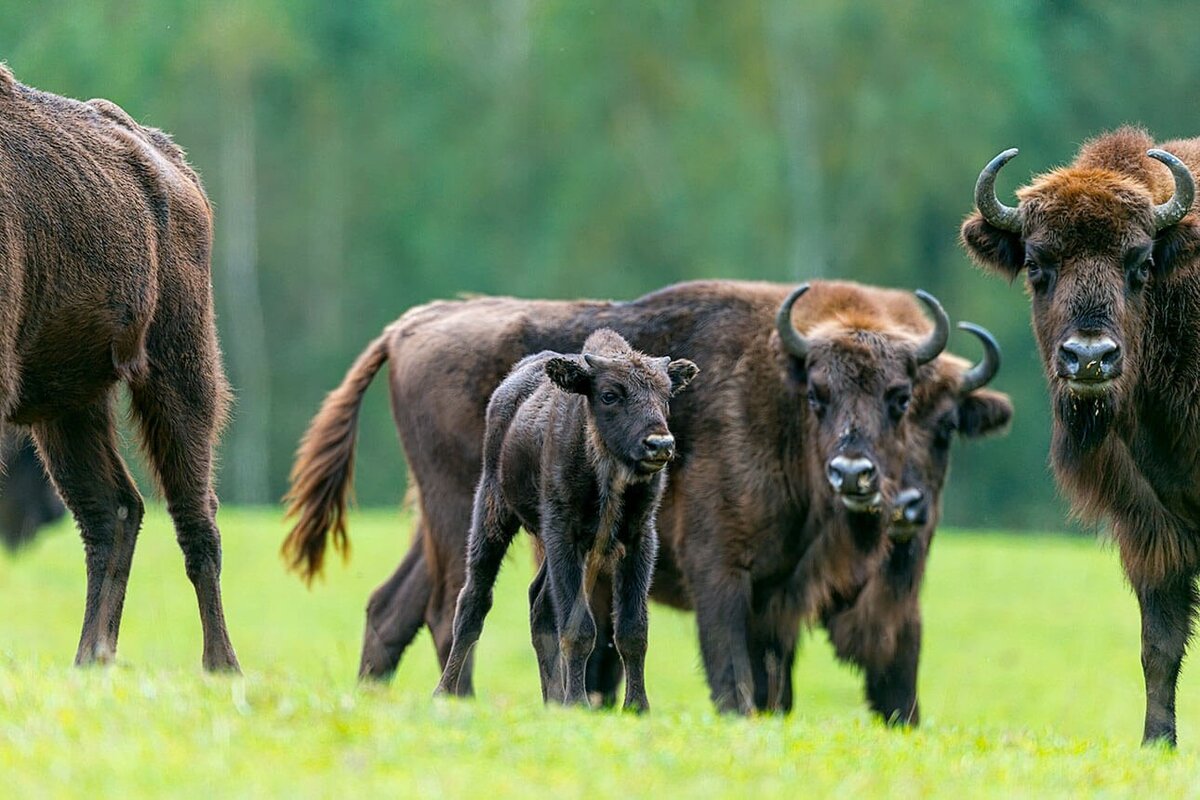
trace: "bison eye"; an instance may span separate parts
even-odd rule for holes
[[[1142,288],[1149,279],[1154,262],[1152,257],[1148,256],[1128,271],[1128,279],[1131,289],[1136,290]]]
[[[1053,276],[1053,269],[1040,264],[1032,259],[1026,259],[1025,266],[1028,280],[1031,287],[1038,292],[1043,291],[1048,287]]]
[[[600,396],[601,402],[606,405],[611,405],[615,404],[620,400],[620,396],[616,392],[610,391],[605,391]]]
[[[935,435],[935,443],[940,447],[944,448],[950,445],[954,434],[958,427],[957,421],[952,417],[948,417],[940,420],[936,428]]]
[[[807,399],[810,407],[818,417],[824,413],[826,404],[820,397],[815,389],[810,387],[807,394]]]
[[[906,388],[897,388],[889,391],[887,399],[890,414],[892,418],[898,420],[907,412],[911,401],[911,392]]]

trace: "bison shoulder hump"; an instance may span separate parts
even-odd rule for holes
[[[17,82],[13,74],[6,63],[0,62],[0,96],[11,96],[15,95]]]

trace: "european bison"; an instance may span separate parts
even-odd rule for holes
[[[309,577],[320,568],[328,532],[345,548],[345,505],[359,404],[370,378],[390,359],[393,409],[413,478],[420,491],[422,547],[411,551],[393,579],[376,592],[369,610],[362,674],[387,674],[424,620],[430,624],[443,664],[450,644],[450,611],[463,580],[464,542],[478,470],[485,401],[512,362],[539,350],[577,351],[589,330],[610,326],[643,352],[667,352],[704,363],[705,374],[672,404],[672,428],[680,444],[659,519],[660,543],[688,596],[669,600],[695,603],[706,672],[718,708],[752,710],[757,690],[750,654],[752,636],[780,664],[797,632],[791,623],[759,630],[768,601],[784,592],[805,555],[816,545],[805,569],[820,579],[804,587],[807,611],[823,597],[858,585],[882,556],[883,511],[889,506],[906,452],[905,419],[917,372],[940,354],[948,335],[948,320],[936,301],[924,296],[937,321],[932,330],[911,295],[837,282],[815,282],[807,294],[772,284],[728,281],[687,282],[626,303],[524,301],[502,298],[435,303],[409,311],[364,351],[340,387],[329,395],[300,445],[290,496],[290,512],[299,518],[284,547],[294,566]]]
[[[864,671],[866,699],[872,711],[888,722],[915,724],[919,721],[917,682],[921,642],[920,589],[931,543],[940,515],[940,499],[948,469],[950,447],[955,435],[973,439],[1003,429],[1011,419],[1012,407],[1006,395],[982,388],[999,369],[999,347],[989,332],[968,322],[959,325],[980,338],[984,346],[984,360],[973,366],[949,353],[939,356],[916,386],[910,409],[910,449],[889,527],[890,549],[879,568],[866,577],[862,585],[836,595],[816,612],[839,658]],[[612,705],[621,676],[621,665],[610,642],[611,630],[603,625],[608,605],[606,586],[598,586],[594,612],[603,632],[589,668],[589,688],[605,705]],[[678,582],[678,573],[661,553],[653,592],[664,598],[686,598],[679,608],[690,609],[685,590]],[[773,705],[767,701],[772,692],[762,680],[758,707],[791,710],[790,661],[782,667]],[[769,668],[751,650],[756,673],[766,676]]]
[[[940,501],[949,465],[950,447],[956,437],[974,439],[1005,429],[1012,416],[1012,405],[1006,395],[982,388],[994,376],[999,364],[999,348],[988,332],[969,323],[960,323],[983,341],[985,356],[979,364],[972,366],[954,356],[939,357],[931,376],[918,382],[910,411],[910,450],[890,528],[891,548],[881,567],[868,578],[860,591],[835,597],[819,614],[838,658],[863,669],[866,699],[871,709],[885,720],[914,724],[919,721],[917,682],[922,632],[919,594],[932,541],[940,516]]]
[[[466,556],[466,579],[458,599],[453,628],[453,644],[437,691],[461,694],[459,679],[467,655],[477,641],[492,600],[492,589],[507,548],[520,526],[537,536],[545,555],[548,593],[532,614],[533,634],[546,699],[563,699],[566,703],[587,704],[586,667],[596,639],[596,624],[589,607],[591,590],[599,576],[612,577],[614,593],[615,643],[628,675],[625,708],[640,711],[649,709],[643,674],[648,630],[647,597],[658,545],[654,519],[665,483],[664,469],[674,454],[674,439],[667,426],[667,402],[698,374],[692,361],[651,358],[632,350],[618,334],[604,328],[587,337],[580,358],[548,352],[522,359],[494,392],[487,408],[482,474],[476,493]],[[556,679],[566,685],[550,689]]]
[[[112,660],[116,651],[120,619],[144,504],[117,451],[112,406],[117,383],[126,383],[149,460],[162,486],[197,597],[204,634],[203,664],[210,670],[239,669],[226,629],[219,587],[221,556],[211,475],[213,445],[229,399],[213,321],[210,280],[211,209],[201,185],[179,147],[163,132],[139,125],[117,106],[105,100],[78,102],[23,86],[0,64],[0,293],[6,299],[0,317],[0,420],[30,427],[48,472],[77,521],[85,545],[87,590],[83,628],[75,663]]]
[[[994,194],[995,175],[1017,151],[1003,152],[984,168],[976,185],[977,210],[962,225],[962,240],[976,263],[1011,280],[1024,270],[1031,299],[1033,328],[1049,382],[1054,413],[1051,460],[1058,481],[1079,515],[1090,520],[1109,520],[1126,574],[1139,600],[1142,619],[1142,658],[1146,695],[1144,741],[1176,742],[1175,695],[1178,675],[1197,606],[1196,578],[1200,562],[1200,373],[1200,218],[1192,209],[1195,188],[1191,170],[1200,168],[1200,139],[1171,141],[1154,150],[1151,136],[1139,129],[1123,128],[1085,143],[1072,165],[1045,173],[1018,191],[1019,206],[1007,207]]]
[[[9,432],[0,441],[0,462],[4,467],[4,473],[0,477],[0,540],[9,551],[15,551],[30,543],[42,526],[57,521],[66,512],[62,502],[46,475],[32,443],[29,439]]]

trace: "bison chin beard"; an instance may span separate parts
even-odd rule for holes
[[[1116,416],[1117,402],[1114,392],[1109,391],[1097,396],[1082,396],[1065,389],[1056,391],[1056,414],[1061,460],[1066,464],[1072,464],[1096,449],[1107,438]]]

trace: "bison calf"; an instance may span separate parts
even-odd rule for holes
[[[666,423],[669,398],[684,388],[699,371],[691,361],[648,357],[632,349],[622,337],[606,328],[589,335],[581,356],[564,356],[548,351],[522,359],[492,395],[486,414],[482,474],[476,491],[467,551],[466,580],[457,602],[450,653],[437,692],[470,694],[469,683],[460,689],[460,676],[492,602],[492,589],[505,552],[520,525],[538,537],[545,551],[548,599],[543,591],[530,614],[533,637],[546,698],[558,699],[560,649],[565,673],[562,700],[587,705],[586,668],[597,635],[588,596],[599,573],[613,574],[615,641],[627,673],[625,708],[640,710],[649,708],[643,679],[647,636],[647,599],[657,546],[654,517],[665,485],[664,468],[674,454],[674,441]]]

